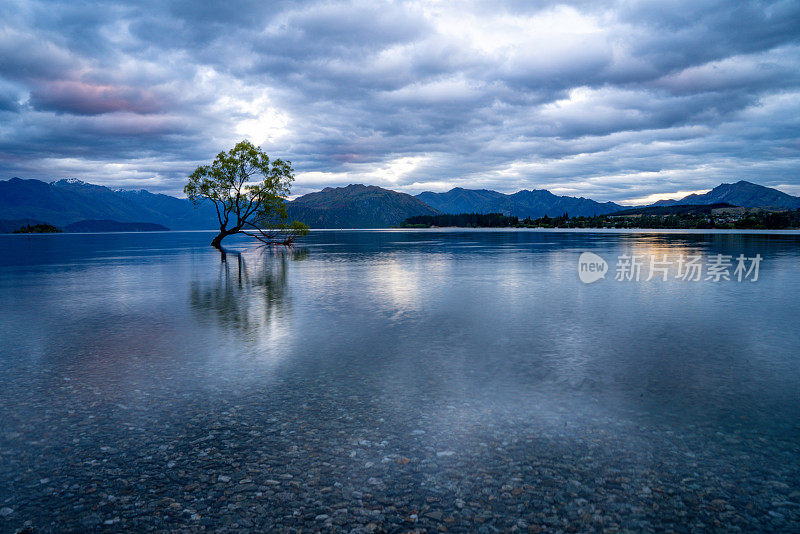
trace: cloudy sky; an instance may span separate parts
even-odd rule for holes
[[[636,202],[708,189],[721,182],[745,179],[800,195],[800,1],[691,0],[536,2],[292,2],[240,1],[44,2],[4,0],[0,20],[0,176],[50,180],[71,177],[107,185],[179,193],[189,172],[244,137],[261,144],[269,154],[292,160],[296,171],[295,194],[351,183],[369,183],[411,193],[455,187],[489,188],[507,192],[535,188],[605,200]]]

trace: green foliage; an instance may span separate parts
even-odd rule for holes
[[[285,197],[289,195],[294,176],[290,161],[275,159],[271,161],[268,155],[248,141],[243,141],[227,152],[220,152],[211,164],[198,167],[190,176],[184,191],[189,199],[197,206],[204,200],[211,201],[216,209],[220,232],[211,244],[218,247],[224,237],[240,232],[269,244],[291,245],[297,238],[307,235],[309,226],[297,221],[288,222]]]

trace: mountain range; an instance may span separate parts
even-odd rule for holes
[[[539,218],[545,216],[559,216],[567,213],[571,216],[589,216],[606,214],[621,210],[624,206],[609,202],[601,203],[581,197],[558,196],[546,190],[522,190],[513,194],[505,194],[489,190],[475,190],[455,188],[445,193],[423,192],[415,197],[443,213],[451,214],[472,213],[501,213],[508,216]]]
[[[207,229],[215,228],[216,214],[212,206],[202,206],[197,209],[187,200],[161,194],[154,194],[144,190],[116,190],[74,179],[62,180],[49,183],[37,180],[12,179],[0,182],[0,219],[33,219],[61,227],[84,220],[110,220],[120,222],[145,222],[159,224],[174,230]]]
[[[521,218],[564,215],[587,216],[613,213],[627,208],[611,202],[603,203],[581,197],[557,196],[546,190],[524,190],[510,195],[494,191],[456,188],[444,193],[425,192],[414,196],[374,186],[352,184],[345,187],[328,187],[320,191],[303,195],[287,203],[290,217],[304,222],[313,228],[377,228],[398,225],[407,218],[418,215],[473,213],[500,213]],[[50,182],[13,178],[0,183],[0,219],[9,220],[9,227],[20,221],[44,222],[63,228],[71,224],[86,221],[113,223],[151,223],[175,230],[214,229],[217,225],[216,212],[210,204],[201,204],[197,209],[188,200],[141,190],[113,189],[73,179]],[[778,190],[743,181],[721,185],[702,195],[690,195],[681,199],[655,202],[654,206],[727,203],[735,206],[786,209],[800,209],[800,197],[792,196]],[[92,227],[88,223],[78,227]]]
[[[652,205],[657,206],[668,206],[682,204],[692,204],[697,205],[706,204],[727,203],[735,206],[783,209],[800,209],[800,197],[789,195],[779,190],[744,181],[740,181],[732,184],[724,183],[703,194],[691,194],[679,200],[661,200]]]

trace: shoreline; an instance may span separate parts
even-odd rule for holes
[[[654,234],[732,234],[755,235],[800,235],[800,229],[668,229],[646,228],[499,228],[442,227],[428,228],[311,228],[310,232],[390,232],[394,233],[405,232],[421,233],[450,232],[461,232],[474,233],[497,232],[509,233],[518,232],[569,233],[596,233],[629,234],[645,233]],[[0,234],[4,236],[21,236],[25,237],[58,235],[63,236],[89,235],[130,234],[156,234],[205,233],[213,234],[219,230],[171,230],[167,231],[136,231],[114,232],[65,232],[43,233],[14,233]]]

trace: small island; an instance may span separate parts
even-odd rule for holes
[[[28,234],[33,233],[91,233],[136,232],[158,232],[171,231],[168,227],[159,224],[147,222],[120,222],[112,220],[83,220],[70,223],[60,228],[54,225],[34,219],[18,219],[16,220],[0,220],[0,233]]]
[[[41,223],[39,224],[33,224],[35,225],[28,224],[17,229],[12,232],[16,234],[37,233],[59,233],[63,231],[56,227],[49,224]]]

